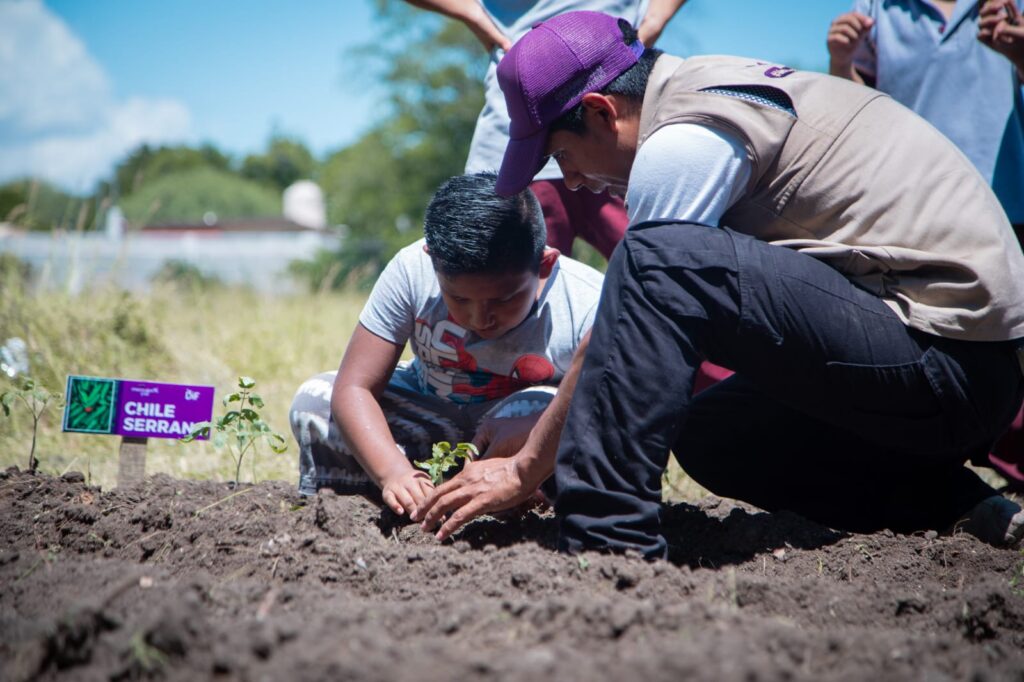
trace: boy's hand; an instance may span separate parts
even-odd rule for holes
[[[385,504],[398,515],[413,514],[433,490],[433,486],[428,475],[423,471],[417,471],[410,467],[406,470],[401,470],[394,475],[382,481],[382,498]]]
[[[979,16],[979,27],[978,40],[990,48],[1008,58],[1016,68],[1022,79],[1024,79],[1024,20],[1014,0],[987,0],[981,8]]]
[[[827,38],[827,45],[830,57],[830,74],[851,79],[853,74],[853,57],[856,51],[867,35],[874,22],[872,18],[857,12],[849,12],[839,16],[831,23]]]

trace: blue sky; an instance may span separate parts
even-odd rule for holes
[[[382,94],[349,49],[369,42],[380,29],[371,0],[180,0],[166,3],[136,0],[0,0],[0,180],[34,173],[72,190],[87,191],[128,151],[139,144],[210,142],[236,156],[261,150],[273,131],[299,137],[319,156],[353,142],[374,120]],[[659,47],[678,54],[716,53],[752,56],[805,68],[826,67],[825,36],[830,19],[849,8],[853,0],[773,0],[689,0],[663,35]]]

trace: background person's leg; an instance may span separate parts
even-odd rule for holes
[[[538,199],[543,213],[547,232],[546,244],[557,249],[566,256],[571,256],[575,232],[570,222],[568,212],[557,186],[565,184],[560,180],[539,180],[531,183],[530,188]]]
[[[628,220],[622,200],[607,193],[595,194],[585,190],[572,191],[560,180],[537,180],[529,186],[540,202],[545,218],[547,229],[547,244],[558,249],[563,254],[571,257],[574,239],[578,237],[590,244],[607,259],[621,240],[628,225]]]
[[[598,547],[638,550],[650,556],[662,556],[665,544],[659,533],[660,477],[672,446],[688,418],[695,366],[704,356],[736,370],[772,397],[825,423],[858,435],[880,449],[931,457],[932,466],[951,466],[987,447],[1010,420],[1021,399],[1021,379],[1008,345],[949,342],[908,330],[880,299],[858,288],[832,268],[808,256],[721,229],[677,224],[633,227],[610,265],[593,337],[560,446],[556,473],[563,548]]]

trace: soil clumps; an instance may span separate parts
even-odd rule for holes
[[[568,556],[554,552],[556,529],[551,513],[530,512],[521,518],[479,519],[444,545],[366,501],[325,493],[303,500],[285,483],[269,482],[233,489],[223,484],[153,476],[137,487],[102,492],[78,474],[57,478],[10,469],[0,473],[0,670],[4,680],[240,679],[437,681],[444,680],[750,680],[1024,680],[1024,553],[991,547],[967,535],[842,534],[787,513],[771,514],[716,498],[665,507],[663,517],[672,555],[667,563],[595,554]]]

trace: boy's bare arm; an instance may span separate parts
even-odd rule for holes
[[[442,14],[465,24],[474,34],[488,52],[497,47],[507,51],[511,46],[511,42],[492,21],[478,0],[405,0],[409,4],[424,9]]]
[[[401,355],[402,347],[378,337],[359,324],[354,331],[336,377],[331,400],[332,414],[346,442],[361,465],[381,490],[384,502],[398,514],[409,513],[419,505],[432,486],[426,473],[415,469],[397,447],[377,398],[384,390]]]
[[[522,449],[511,457],[482,460],[468,463],[458,475],[432,492],[412,515],[413,520],[421,520],[424,531],[431,531],[447,516],[436,535],[439,540],[444,540],[466,523],[481,514],[505,510],[516,506],[527,500],[554,470],[559,441],[590,339],[589,330],[574,355],[572,365],[561,381],[558,392],[541,416]]]

